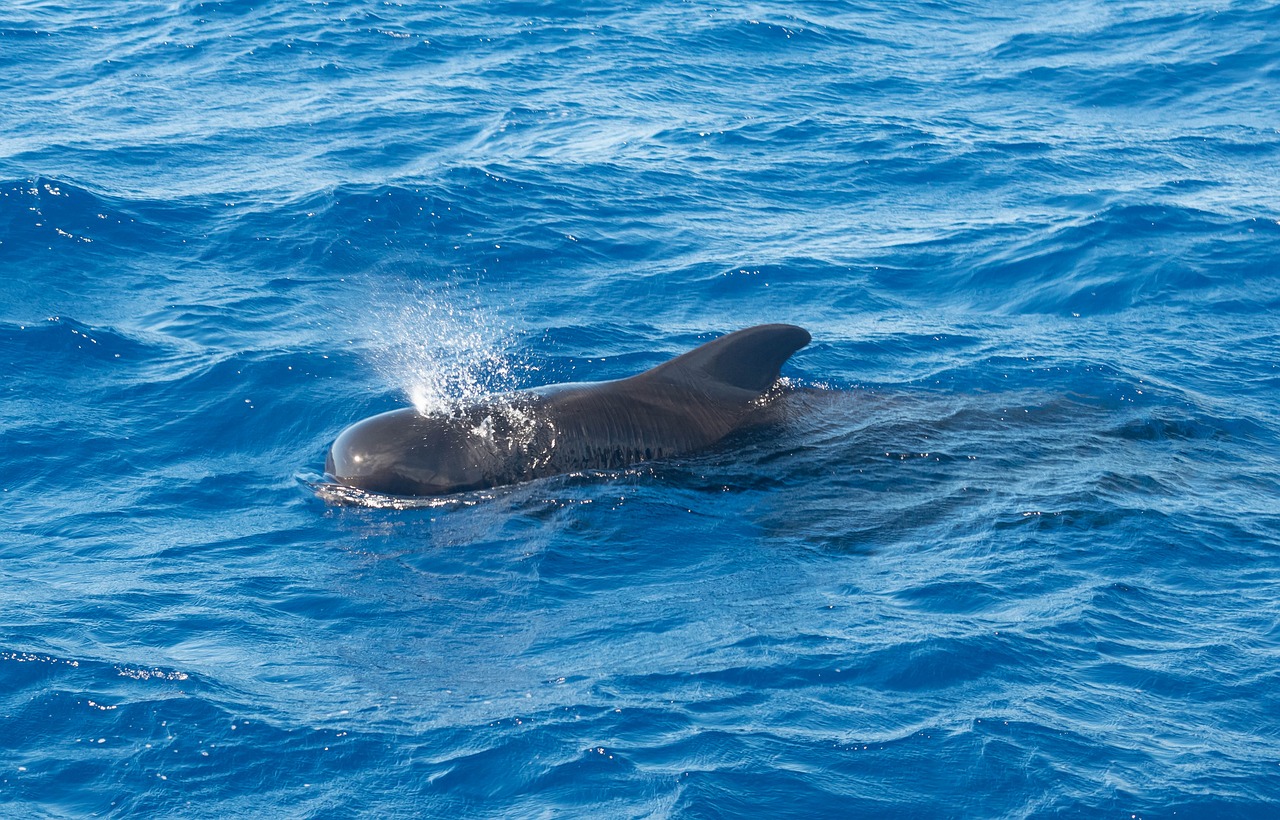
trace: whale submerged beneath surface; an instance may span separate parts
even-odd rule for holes
[[[341,485],[379,494],[411,496],[434,496],[499,486],[577,470],[616,469],[642,461],[693,452],[713,445],[732,432],[767,421],[771,388],[778,382],[781,364],[812,339],[808,331],[794,325],[768,324],[732,332],[638,375],[608,382],[559,384],[504,394],[444,412],[419,413],[414,407],[390,411],[354,423],[338,436],[327,454],[325,472]]]

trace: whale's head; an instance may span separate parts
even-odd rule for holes
[[[376,493],[395,495],[440,495],[472,488],[479,485],[482,471],[471,453],[459,424],[442,414],[420,414],[411,407],[373,416],[347,427],[332,444],[326,459],[325,471],[341,484]]]
[[[442,495],[488,487],[512,481],[511,472],[518,469],[518,457],[527,453],[531,441],[530,430],[518,423],[524,416],[517,407],[497,404],[476,406],[463,410],[422,414],[412,408],[389,411],[360,421],[346,428],[333,443],[327,455],[325,472],[340,484],[379,494],[424,496]]]

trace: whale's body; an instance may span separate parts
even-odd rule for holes
[[[620,468],[641,461],[693,452],[713,445],[732,432],[763,420],[767,392],[778,380],[780,366],[812,337],[797,326],[775,324],[753,327],[723,336],[636,376],[608,382],[563,384],[506,394],[448,412],[421,414],[412,407],[386,412],[355,423],[341,433],[330,448],[324,469],[340,484],[384,495],[439,495],[510,484],[554,474],[583,470]]]

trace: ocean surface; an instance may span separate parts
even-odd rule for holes
[[[0,27],[0,816],[18,818],[1278,817],[1280,804],[1280,5],[1271,0],[1022,2],[497,2],[4,0]],[[814,337],[782,370],[793,391],[784,422],[694,455],[409,504],[331,504],[317,494],[328,444],[352,421],[413,402],[426,407],[527,386],[628,376],[729,331],[766,321],[800,324]]]

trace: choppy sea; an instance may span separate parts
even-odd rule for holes
[[[18,818],[1276,817],[1280,807],[1280,9],[1272,0],[1021,2],[497,2],[5,0],[0,22],[0,815]],[[451,497],[411,509],[330,505],[315,494],[327,446],[345,425],[379,411],[544,384],[628,376],[728,331],[767,321],[801,324],[815,337],[782,371],[798,396],[784,423],[694,455]]]

